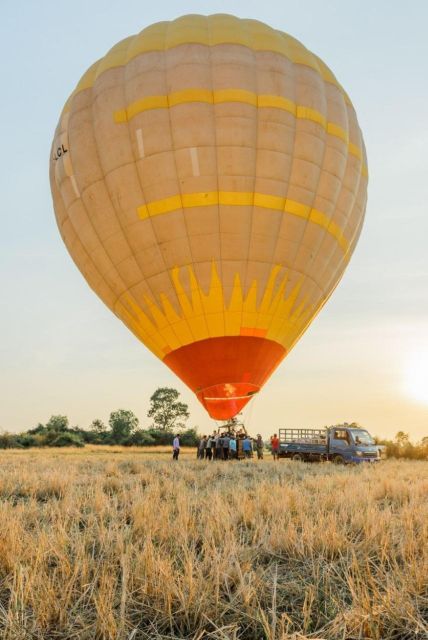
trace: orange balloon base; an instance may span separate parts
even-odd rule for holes
[[[249,336],[228,336],[202,340],[185,346],[169,353],[164,360],[165,364],[188,386],[193,390],[212,418],[219,420],[226,420],[236,415],[261,388],[285,356],[287,350],[281,345],[268,339]]]

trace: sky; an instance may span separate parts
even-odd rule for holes
[[[188,424],[208,433],[215,426],[188,388],[157,360],[90,290],[66,251],[56,227],[48,178],[49,149],[62,106],[85,70],[120,40],[157,21],[172,19],[186,13],[227,13],[260,20],[295,37],[327,63],[352,99],[366,143],[369,171],[369,193],[365,224],[357,249],[337,290],[302,338],[243,414],[248,430],[267,436],[282,427],[314,427],[356,421],[378,436],[389,437],[404,429],[414,441],[428,435],[428,182],[426,171],[428,82],[428,4],[423,0],[386,0],[281,2],[174,0],[151,3],[133,0],[122,3],[100,0],[65,2],[61,0],[0,0],[0,74],[2,93],[0,104],[0,182],[1,186],[0,283],[0,430],[21,431],[47,421],[52,414],[68,415],[70,422],[87,428],[95,417],[107,421],[111,411],[124,407],[135,412],[144,428],[148,426],[149,397],[159,385],[176,387],[192,413]]]

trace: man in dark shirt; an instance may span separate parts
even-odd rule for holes
[[[222,444],[223,454],[223,458],[224,460],[228,460],[229,456],[229,451],[230,439],[229,434],[226,433],[223,437],[222,439],[223,443]]]

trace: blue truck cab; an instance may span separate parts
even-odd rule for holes
[[[343,464],[367,462],[376,462],[380,460],[379,450],[372,437],[366,430],[346,425],[319,429],[279,429],[279,437],[280,443],[279,456],[305,461],[319,461],[330,460],[337,464]]]

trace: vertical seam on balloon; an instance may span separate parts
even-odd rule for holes
[[[350,246],[349,257],[348,262],[352,256],[354,252],[360,236],[365,219],[365,214],[367,199],[367,193],[364,199],[364,205],[362,208],[362,215],[356,227]],[[364,185],[360,185],[360,188],[364,188]],[[360,193],[360,189],[359,191],[358,193]]]
[[[363,214],[349,242],[349,260],[352,255],[357,243],[364,222],[366,206],[362,207]],[[345,224],[345,230],[348,225],[350,219],[351,219],[354,208],[358,202],[361,188],[364,187],[364,178],[366,178],[365,174],[359,173],[355,202]],[[366,157],[365,148],[362,132],[359,125],[355,114],[355,119],[358,129],[361,144],[362,156],[362,163],[367,165],[367,161]],[[367,201],[367,191],[366,189],[365,200],[365,205]]]
[[[352,206],[348,210],[349,212],[343,227],[343,233],[345,233],[346,226],[352,216],[353,211],[358,199],[359,189],[363,175],[359,170],[357,181],[355,184],[355,193]],[[350,257],[352,256],[353,250],[352,244],[350,242],[347,254],[340,262],[338,266],[329,280],[326,287],[327,291],[335,279],[340,269],[341,264],[343,264],[342,260],[349,262]],[[346,165],[344,175],[344,179],[348,169],[353,161],[353,157],[348,150]],[[339,277],[335,286],[328,295],[328,299],[343,276],[344,270]],[[350,131],[350,123],[348,110],[348,106],[346,106],[346,110],[348,122],[348,131]],[[328,263],[338,248],[334,247],[330,253]],[[355,116],[355,122],[357,125],[359,134],[362,142],[362,136]],[[339,198],[344,186],[344,183],[342,179],[340,192],[338,198]],[[334,214],[337,208],[337,203],[332,217],[334,217]]]
[[[173,125],[171,117],[171,113],[169,99],[169,93],[167,97],[168,103],[167,109],[168,111],[168,118],[170,129],[172,148],[171,150],[173,155],[177,184],[179,184],[181,208],[189,251],[190,257],[190,264],[193,268],[194,261],[192,253],[189,231],[188,230],[185,210],[183,206],[183,196],[181,184],[179,177],[178,167],[176,155],[176,146],[174,140]],[[182,314],[181,301],[178,296],[176,287],[172,279],[170,273],[168,273],[175,290],[177,297],[179,314]],[[189,293],[188,298],[190,304],[193,304],[191,286],[189,274],[187,272],[185,276],[188,280],[189,286]],[[196,337],[189,322],[185,318],[186,325],[188,328],[190,334],[196,342]],[[166,43],[172,22],[169,21],[166,29],[165,42]],[[168,74],[169,70],[168,65],[166,64],[165,65],[166,79],[168,79]],[[180,271],[186,265],[177,265],[179,269],[178,276],[180,278]],[[167,49],[165,46],[164,55],[164,59],[166,63],[167,57]],[[182,344],[182,341],[177,334],[177,341]],[[172,330],[175,331],[172,325],[170,325]],[[187,263],[187,267],[189,267],[189,263]]]
[[[359,236],[361,232],[365,217],[365,206],[363,209],[363,214],[360,219],[357,225],[356,230],[352,238],[349,242],[349,249],[347,255],[343,259],[348,263],[352,256],[356,246]],[[352,216],[355,208],[358,204],[360,192],[361,187],[365,187],[362,183],[363,174],[359,174],[355,198],[349,214],[344,227],[344,232]],[[330,284],[337,276],[338,270],[339,272],[340,262],[338,267],[328,282],[328,287]],[[340,281],[344,274],[344,270],[339,277],[338,282]]]
[[[350,251],[353,253],[358,242],[359,237],[364,223],[367,201],[367,191],[363,201],[363,205],[361,208],[363,212],[358,224],[356,226],[355,231],[350,241],[350,247],[351,247]],[[359,191],[364,188],[364,184],[361,184],[360,180],[359,187]]]
[[[273,284],[272,293],[272,298],[273,300],[281,284],[281,279],[289,278],[288,277],[289,270],[285,266],[281,264],[281,268]],[[259,152],[259,145],[258,141],[259,137],[260,117],[259,105],[257,111],[257,146],[256,151]],[[278,217],[277,238],[281,227],[284,211],[281,211]],[[272,253],[271,262],[267,263],[270,267],[269,275],[275,266],[274,253]],[[278,307],[281,301],[279,297],[271,312],[274,313]],[[257,81],[257,94],[259,97],[258,86],[258,72],[257,59],[256,57]],[[273,248],[275,252],[277,242],[274,240]],[[260,312],[258,312],[256,322],[257,323],[259,322]],[[257,171],[255,171],[255,179],[257,184]],[[284,193],[284,203],[286,200],[286,193]],[[281,150],[280,154],[286,155]],[[267,149],[271,152],[273,150]],[[282,278],[281,277],[281,271],[282,273]]]
[[[186,214],[183,205],[183,197],[181,182],[179,178],[179,174],[176,153],[176,147],[174,137],[174,129],[172,121],[169,99],[169,93],[167,97],[168,103],[167,109],[171,140],[171,144],[177,183],[179,187],[179,193],[181,205],[181,209],[184,225],[186,232],[186,237],[188,245],[190,257],[190,264],[194,264],[190,239],[186,218]],[[168,86],[169,62],[165,46],[164,52],[165,70],[167,88]],[[171,27],[176,21],[169,21],[166,29],[166,33],[164,43],[166,46],[171,29]],[[185,318],[185,322],[193,339],[196,340],[196,338],[189,322]],[[177,336],[177,340],[182,345],[182,341],[175,331],[173,325],[170,325],[173,331]],[[169,269],[168,276],[175,291],[174,283]],[[177,300],[180,310],[181,306],[181,301],[177,294]],[[190,279],[189,281],[190,295],[191,298],[191,292]],[[184,265],[178,265],[180,270]]]
[[[326,287],[322,288],[320,284],[318,286],[322,294],[321,299],[315,304],[315,308],[319,307],[315,314],[318,314],[320,310],[331,296],[332,291],[329,292],[330,285],[334,278],[331,278]],[[312,264],[314,263],[320,253],[323,244],[329,232],[327,227],[322,233],[322,238],[320,243],[312,260]],[[323,156],[323,160],[317,186],[317,192],[319,187],[319,183],[322,175],[322,168],[324,164],[326,151],[327,151],[329,138],[326,134]],[[347,133],[349,139],[349,123],[346,102],[342,93],[342,96],[345,112],[347,119]],[[333,211],[330,217],[330,222],[332,221],[336,207],[338,198],[340,194],[340,188],[333,204]],[[337,250],[336,243],[332,249],[326,262],[327,265],[330,262],[331,258]],[[343,261],[347,257],[344,255],[340,260],[338,267],[338,269],[343,265]],[[349,160],[350,154],[347,148],[346,164]],[[328,98],[327,100],[327,115],[328,113]],[[324,88],[327,82],[323,81]],[[346,165],[345,170],[342,176],[342,179],[346,171]],[[344,229],[342,229],[342,233],[344,234]],[[301,333],[295,339],[296,341]],[[323,279],[320,276],[320,281]],[[321,276],[323,272],[319,274]],[[337,271],[336,269],[335,276]]]
[[[286,185],[284,200],[286,203],[289,190],[290,186],[290,182],[292,171],[296,137],[297,125],[297,118],[292,118],[293,126],[293,140],[292,149],[290,154],[290,167],[288,176],[286,181],[284,177]],[[293,87],[293,101],[296,105],[296,69],[295,64],[286,57],[285,58],[291,66],[292,71]],[[273,256],[277,255],[276,254],[281,232],[281,228],[287,218],[284,216],[282,216],[278,237],[274,246]],[[281,259],[281,263],[289,272],[291,267],[286,267],[283,264],[283,259]],[[284,214],[286,213],[284,207]],[[274,151],[271,148],[270,151]],[[278,260],[275,262],[279,262]]]
[[[108,257],[109,261],[115,271],[115,266],[110,256],[104,248],[103,243],[95,226],[92,221],[90,214],[83,197],[80,198],[83,207],[86,213],[88,222],[98,241],[100,246],[104,251]],[[101,165],[99,162],[98,155],[97,144],[94,132],[92,119],[89,126],[92,130],[94,141],[94,147],[100,170],[102,175],[104,175]],[[97,268],[97,270],[101,275],[102,279],[106,285],[112,292],[115,297],[116,294],[114,290],[108,283],[106,279],[106,275]],[[92,114],[93,102],[93,84],[90,88],[90,107],[86,107]],[[85,249],[94,265],[96,266],[96,263],[91,254]],[[96,184],[97,180],[87,186],[85,190]],[[117,272],[118,280],[120,281],[126,286],[119,274]],[[72,152],[70,148],[70,153],[72,156]],[[101,60],[97,62],[100,64]],[[81,192],[80,187],[79,190]],[[82,242],[82,246],[84,246]],[[108,273],[110,273],[109,269]],[[71,111],[71,104],[70,109]]]
[[[346,154],[346,159],[345,168],[341,177],[341,184],[336,197],[332,203],[332,213],[330,217],[330,221],[333,220],[341,190],[343,182],[343,178],[346,172],[347,165],[350,155],[347,147]],[[342,93],[341,92],[341,97],[346,118],[346,132],[349,140],[350,131],[347,104]],[[332,294],[328,292],[332,278],[327,285],[322,291],[322,299],[320,302],[322,308]],[[322,245],[327,237],[328,229],[326,229],[314,260],[317,258],[321,250]],[[326,263],[327,265],[332,256],[336,251],[336,246],[333,246],[333,248],[329,255]],[[344,254],[339,263],[339,267],[343,264],[343,260],[346,260],[346,254]],[[324,159],[325,157],[325,153],[328,147],[329,138],[327,136],[326,141],[326,146],[324,152]],[[345,229],[341,228],[343,237],[345,235]],[[328,100],[327,102],[327,110],[328,108]],[[320,276],[324,272],[320,272]]]
[[[327,292],[331,287],[331,283],[336,280],[336,282],[328,294],[324,292],[327,301],[339,283],[344,273],[344,269],[341,274],[337,277],[338,272],[343,264],[348,262],[351,254],[351,240],[349,240],[349,247],[347,252],[340,260],[338,266],[327,283],[326,290]],[[348,148],[347,152],[345,168],[342,178],[340,188],[336,199],[334,205],[332,219],[337,209],[337,204],[343,189],[343,182],[350,163],[353,162],[352,157]],[[348,216],[342,228],[343,235],[345,235],[345,229],[352,215],[353,208],[357,198],[359,186],[361,181],[362,174],[360,171],[358,175],[358,180],[356,184],[356,194],[354,198],[354,202],[351,208]],[[347,102],[344,99],[344,107],[346,115],[347,123],[348,139],[350,136],[350,121]],[[329,263],[336,252],[337,248],[333,247],[326,262]],[[325,272],[321,272],[322,275]]]
[[[327,147],[328,149],[328,140],[329,140],[326,128],[323,132],[323,146],[322,159],[319,168],[319,173],[312,200],[311,210],[315,208],[315,203],[323,171],[323,167],[325,162]],[[322,228],[318,232],[321,237],[318,246],[309,262],[309,265],[313,265],[319,253],[324,240],[328,232],[327,228]],[[327,93],[325,89],[325,83],[322,79],[321,74],[319,74],[321,80],[325,103],[326,119],[328,122],[328,100]],[[310,215],[309,215],[304,228],[300,241],[300,245],[301,247],[310,223]],[[299,254],[298,251],[294,259],[296,260]],[[318,66],[318,61],[316,60],[317,68]],[[324,291],[322,295],[325,295]]]
[[[310,206],[310,210],[314,209],[315,202],[323,170],[325,160],[328,137],[327,130],[323,128],[323,147],[321,163],[319,166],[319,171],[314,190],[312,199],[312,203]],[[300,248],[302,247],[303,241],[310,223],[310,213],[303,228],[303,231],[299,241]],[[325,88],[325,84],[321,78],[323,97],[324,98],[326,115],[328,114],[328,103]],[[321,240],[318,246],[318,252],[328,230],[322,229],[317,233],[321,233]],[[294,264],[299,256],[299,251],[298,250],[294,258]],[[315,256],[312,256],[310,264],[313,264]],[[316,65],[319,72],[319,67],[318,62],[315,58]],[[320,73],[317,74],[322,77]]]
[[[347,255],[347,263],[349,262],[353,254],[357,244],[364,222],[365,218],[365,207],[362,206],[363,214],[359,220],[357,225],[356,225],[354,233],[352,237],[352,242],[350,243],[350,247],[349,251]],[[355,207],[359,207],[358,203],[359,197],[361,193],[361,187],[359,186],[357,193],[356,200],[352,209],[353,214]]]
[[[289,272],[297,272],[295,266],[299,251],[302,245],[302,241],[309,225],[310,212],[305,221],[302,233],[297,243],[298,247],[294,255],[293,260],[290,265]],[[292,159],[295,158],[296,144],[297,128],[299,124],[297,116],[294,120],[295,122],[293,144]],[[308,275],[304,274],[301,283],[301,287],[294,303],[293,307],[298,307],[298,298],[300,294],[307,276]],[[294,87],[294,103],[298,104],[296,93],[296,71],[294,63],[293,66],[293,76],[295,80]],[[289,318],[285,319],[277,333],[278,337],[283,334],[283,328],[286,323],[289,322]],[[327,131],[323,129],[324,142],[323,160],[324,158],[326,145]],[[290,174],[288,182],[288,191],[290,187],[290,181],[293,170],[293,164],[294,160],[293,159],[290,168]],[[320,169],[316,188],[314,194],[316,194],[318,187],[321,174],[321,166]],[[305,299],[305,296],[302,296],[302,303]],[[313,207],[308,206],[310,211]]]
[[[116,272],[117,278],[123,285],[125,290],[127,286],[120,275],[110,255],[104,247],[104,245],[100,237],[97,229],[93,222],[85,203],[82,197],[82,202],[84,206],[88,219],[95,234],[99,242],[100,246],[108,257],[109,261],[113,269],[109,269],[108,273]],[[93,117],[92,117],[89,125],[92,131],[94,142],[95,153],[102,177],[101,180],[105,185],[105,173],[103,169],[98,151],[97,141],[93,124]],[[90,89],[90,98],[91,100],[89,109],[92,116],[93,116],[94,96],[94,83]],[[86,187],[84,191],[85,191],[100,181],[95,181]],[[107,283],[105,275],[103,274],[103,280]],[[110,195],[106,186],[106,190],[111,201]],[[99,62],[100,65],[102,59]]]
[[[135,165],[138,161],[133,150],[132,138],[130,128],[130,124],[127,120],[126,127],[131,152],[134,159],[134,167],[139,186],[143,197],[144,202],[147,202],[140,176],[138,169]],[[153,300],[156,300],[149,282],[136,258],[134,258],[137,264],[141,274],[141,280],[133,286],[137,286],[143,282],[150,292]],[[125,98],[125,104],[127,97],[127,74],[128,66],[127,64],[123,66],[122,81],[122,94]],[[154,238],[156,239],[157,245],[159,244],[153,227],[153,223],[150,218],[149,218]],[[115,300],[114,310],[116,310],[116,306],[123,294]],[[129,286],[124,293],[127,293],[131,290]],[[164,261],[163,256],[159,250],[162,260]],[[140,340],[140,342],[142,337],[138,336]],[[138,37],[138,33],[134,37]],[[166,270],[166,265],[164,262],[165,269]]]
[[[254,153],[255,162],[253,176],[254,174],[253,183],[253,200],[251,208],[251,218],[249,228],[247,248],[246,264],[244,280],[242,284],[243,294],[243,301],[246,297],[251,288],[251,284],[247,284],[247,280],[249,272],[249,261],[252,237],[252,233],[254,217],[254,195],[256,191],[256,176],[257,162],[258,142],[259,112],[259,108],[257,104],[253,118],[253,122],[256,127],[256,135]],[[259,96],[258,87],[258,76],[257,59],[255,51],[251,49],[253,61],[253,77],[255,76],[254,82],[256,86],[255,95]],[[248,29],[246,24],[248,37],[249,36]],[[242,325],[242,314],[241,316],[241,327]],[[256,302],[257,300],[257,292],[256,290]]]
[[[66,215],[66,219],[59,225],[57,219],[57,225],[59,229],[62,236],[62,228],[67,220],[72,227],[75,235],[83,249],[84,253],[92,264],[97,273],[99,274],[100,278],[104,283],[106,287],[110,292],[112,294],[112,298],[114,298],[116,294],[114,292],[105,280],[104,275],[100,271],[85,246],[84,246],[77,233],[72,222],[61,191],[60,187],[56,183],[54,178],[53,177],[53,181],[54,187],[59,195],[64,210]],[[66,244],[67,249],[73,261],[80,270],[80,268],[77,264],[68,248],[68,245]],[[82,207],[87,211],[84,204],[82,200]],[[91,289],[96,292],[94,288],[88,283]],[[77,201],[80,198],[76,198]]]
[[[94,126],[95,106],[94,93],[93,89],[95,86],[95,82],[91,92],[91,111],[92,117],[90,120],[90,127],[91,127],[95,143],[95,151],[99,166],[102,173],[104,186],[117,222],[125,242],[129,250],[130,255],[134,260],[142,278],[141,270],[133,255],[133,252],[126,233],[123,226],[116,206],[113,200],[110,189],[106,180],[106,173],[104,169],[99,151],[96,131]],[[112,259],[105,248],[104,249],[108,255],[120,280],[124,285],[124,290],[128,289],[128,283],[124,281]],[[122,66],[120,75],[123,80],[123,78],[126,66]]]
[[[212,21],[211,16],[206,16],[208,35],[208,39],[209,45],[208,49],[209,55],[209,64],[211,83],[211,89],[213,96],[213,102],[211,106],[212,122],[214,131],[215,145],[214,149],[215,153],[215,171],[217,186],[217,193],[220,193],[219,183],[220,185],[218,166],[219,168],[218,155],[218,151],[219,147],[218,143],[217,126],[217,107],[214,101],[214,90],[213,59],[212,50],[213,52]],[[217,209],[218,233],[219,252],[220,254],[218,265],[219,277],[223,287],[224,287],[223,272],[222,244],[220,202],[217,202]],[[215,262],[211,256],[211,263]]]

